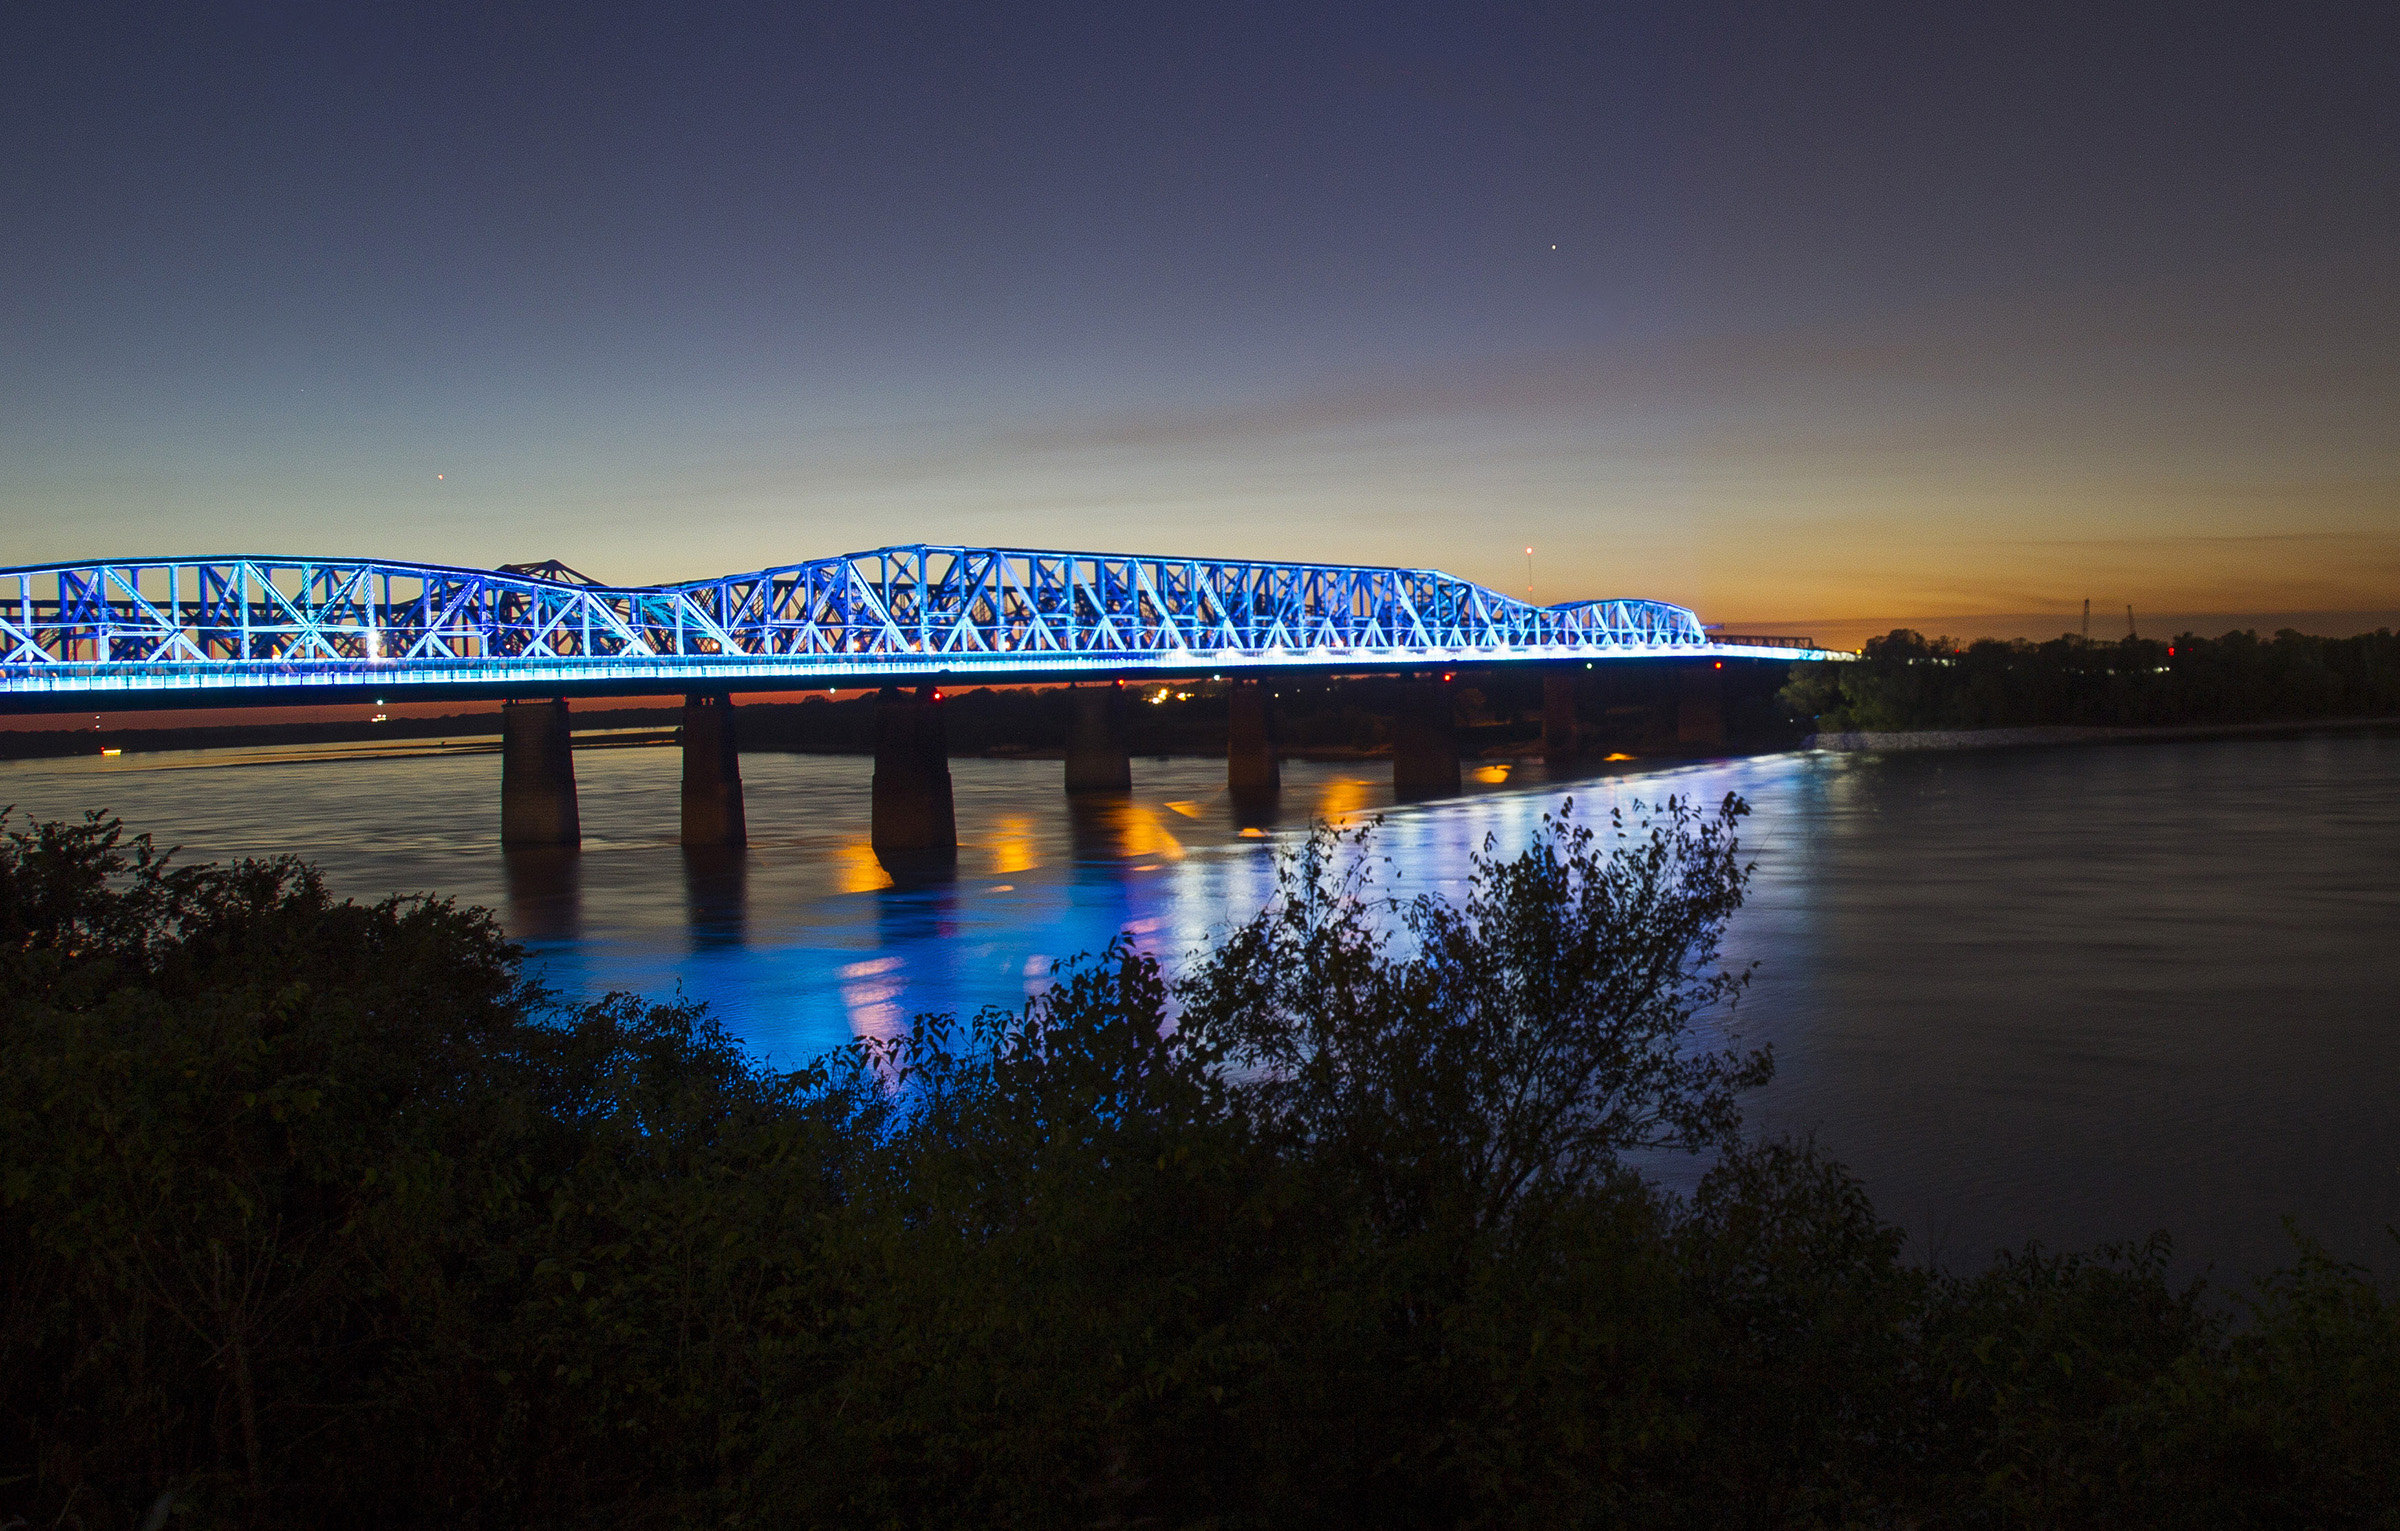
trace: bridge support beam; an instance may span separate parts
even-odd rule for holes
[[[878,695],[874,709],[875,765],[871,790],[871,844],[878,857],[922,861],[955,859],[957,840],[951,778],[948,770],[945,723],[935,687],[922,685],[910,693],[888,686]]]
[[[1544,759],[1551,764],[1565,764],[1573,761],[1578,753],[1578,728],[1575,708],[1577,677],[1574,671],[1551,669],[1544,672],[1541,746]]]
[[[1392,726],[1394,796],[1409,799],[1456,795],[1461,790],[1461,774],[1455,726],[1452,687],[1447,681],[1419,681],[1403,684]]]
[[[1678,665],[1677,744],[1687,748],[1721,749],[1725,742],[1721,663],[1702,661]]]
[[[746,847],[746,823],[733,703],[727,694],[693,693],[686,696],[682,719],[681,841],[685,846]]]
[[[1068,793],[1130,792],[1131,776],[1124,703],[1125,693],[1121,686],[1073,687],[1070,699],[1073,707],[1065,766],[1065,788]]]
[[[559,698],[543,701],[509,701],[503,706],[502,844],[509,846],[580,846],[579,814],[571,745],[571,729],[567,701]]]
[[[1236,799],[1263,799],[1280,793],[1280,766],[1275,744],[1270,697],[1262,682],[1252,677],[1233,680],[1228,695],[1228,788]]]

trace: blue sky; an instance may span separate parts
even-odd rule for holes
[[[2400,25],[2390,7],[958,7],[18,8],[1,21],[0,561],[222,551],[361,553],[475,564],[554,557],[614,581],[687,577],[896,541],[949,540],[1437,565],[1514,590],[1532,543],[1537,596],[1658,595],[1726,620],[1987,619],[2131,603],[2148,612],[2369,611],[2400,606]]]

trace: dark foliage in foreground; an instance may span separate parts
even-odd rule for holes
[[[0,1516],[42,1526],[341,1525],[2384,1525],[2400,1502],[2400,1309],[2364,1275],[2307,1255],[2233,1324],[2165,1276],[2163,1242],[2074,1258],[2027,1250],[1967,1279],[1913,1269],[1854,1181],[1805,1147],[1741,1141],[1733,1098],[1768,1069],[1711,1028],[1736,989],[1714,946],[1744,887],[1733,805],[1590,834],[1563,823],[1523,858],[1486,864],[1464,904],[1414,903],[1388,938],[1352,849],[1326,840],[1287,869],[1282,899],[1209,953],[1176,993],[1149,960],[1119,949],[1071,970],[1025,1014],[920,1025],[788,1077],[758,1072],[697,1010],[618,1000],[562,1011],[528,988],[487,916],[439,902],[338,903],[297,863],[175,869],[108,823],[38,826],[0,848]],[[1622,1167],[1629,1149],[1717,1154],[1695,1198],[1668,1199]]]
[[[2010,727],[2215,725],[2400,714],[2400,634],[2387,630],[2336,640],[2283,630],[2267,640],[2240,630],[2212,640],[2188,634],[2166,641],[2134,638],[2100,642],[2070,635],[2046,642],[1988,639],[1967,643],[1900,630],[1867,642],[1858,661],[1796,664],[1782,700],[1825,732]]]

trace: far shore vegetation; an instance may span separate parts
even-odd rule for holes
[[[1867,642],[1857,661],[1796,664],[1780,700],[1819,733],[2074,727],[2184,727],[2400,716],[2400,634],[2387,629],[2348,638],[2314,637],[2285,629],[2266,639],[2245,630],[2210,638],[2091,640],[2069,634],[2046,642],[1988,639],[1965,642],[1901,629]]]
[[[1856,1179],[1811,1146],[1748,1134],[1739,1105],[1773,1060],[1745,1043],[1719,940],[1750,880],[1733,798],[1550,822],[1531,846],[1483,857],[1461,901],[1387,896],[1373,838],[1322,833],[1285,864],[1275,901],[1172,970],[1121,945],[1073,963],[1020,1012],[924,1018],[786,1073],[760,1066],[696,1005],[620,996],[572,1005],[532,984],[488,913],[431,898],[345,903],[297,860],[182,867],[106,818],[22,826],[0,851],[0,1525],[52,1527],[1511,1526],[1770,1527],[2390,1527],[2400,1507],[2400,1303],[2389,1286],[2296,1240],[2291,1267],[2234,1293],[2174,1280],[2166,1238],[2069,1255],[2028,1247],[1958,1272],[1915,1264]],[[1697,1191],[1676,1196],[1630,1167],[1664,1150],[1705,1161]]]

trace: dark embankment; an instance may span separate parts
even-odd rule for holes
[[[1467,902],[1409,905],[1405,947],[1380,938],[1360,846],[1323,839],[1286,871],[1281,898],[1176,979],[1122,950],[1072,968],[1028,1010],[859,1046],[788,1077],[755,1069],[697,1009],[621,999],[563,1009],[529,988],[488,916],[437,902],[339,903],[296,862],[173,869],[107,824],[35,826],[0,848],[0,1519],[43,1526],[1294,1525],[2000,1526],[2385,1525],[2400,1493],[2400,1319],[2367,1276],[2308,1257],[2236,1306],[2167,1282],[2161,1244],[2063,1258],[2029,1250],[1962,1277],[1913,1268],[1857,1183],[1806,1148],[1746,1141],[1737,1102],[1770,1068],[1713,1029],[1740,980],[1721,971],[1716,941],[1747,883],[1731,799],[1719,812],[1552,831],[1523,858],[1481,866]],[[1717,1158],[1694,1199],[1670,1199],[1623,1169],[1625,1154],[1663,1146]]]

